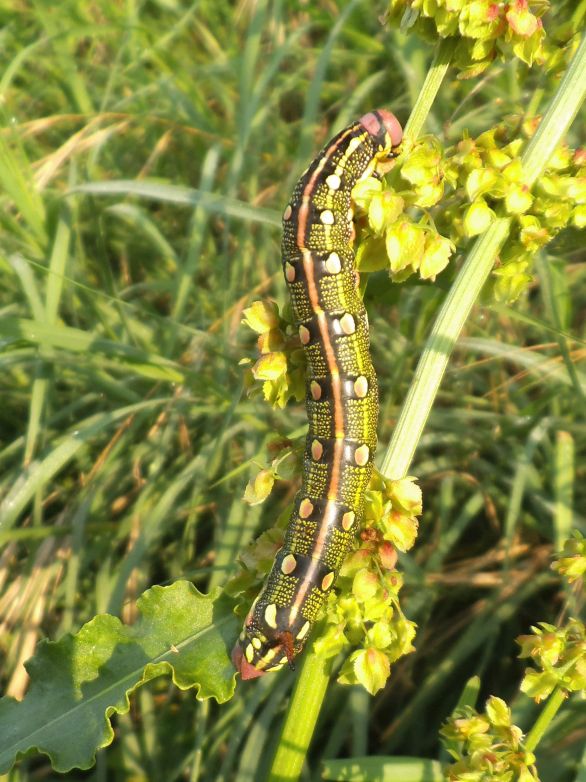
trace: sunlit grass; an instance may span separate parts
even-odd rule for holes
[[[279,216],[290,187],[324,140],[364,109],[389,105],[404,122],[426,75],[430,48],[381,27],[375,12],[363,3],[217,3],[65,3],[16,7],[3,31],[0,150],[2,289],[0,293],[0,641],[3,692],[20,697],[28,684],[23,664],[40,638],[56,638],[106,609],[132,620],[135,599],[147,586],[187,576],[201,589],[224,582],[245,542],[280,513],[295,487],[289,487],[260,509],[241,502],[249,471],[264,460],[270,439],[300,430],[305,416],[299,407],[277,413],[245,397],[239,361],[250,346],[239,329],[242,309],[258,295],[286,299],[279,268]],[[315,771],[321,759],[361,752],[437,755],[437,727],[454,706],[469,675],[482,677],[481,698],[492,692],[508,698],[517,688],[520,671],[514,637],[537,619],[555,618],[560,602],[548,562],[569,522],[568,497],[574,497],[573,525],[584,528],[585,272],[580,238],[561,238],[539,261],[530,291],[514,308],[478,307],[455,350],[411,469],[422,481],[425,509],[418,546],[400,561],[406,580],[404,610],[419,626],[417,652],[397,665],[388,688],[374,701],[336,685],[329,690],[311,757]],[[118,720],[118,741],[98,759],[96,779],[263,779],[294,674],[286,673],[240,690],[222,709],[176,692],[162,680],[141,691],[130,714]],[[380,455],[384,453],[423,346],[450,284],[450,271],[434,285],[393,286],[382,276],[367,291],[374,359],[381,385]],[[526,93],[510,90],[515,68],[498,66],[475,89],[448,79],[428,121],[428,129],[454,139],[466,128],[472,135],[526,106]],[[576,703],[542,745],[543,779],[565,782],[586,733],[586,711]],[[13,779],[34,779],[44,761],[23,761]],[[584,143],[583,122],[576,122],[570,142]],[[519,722],[531,723],[530,706],[519,703]],[[545,97],[556,86],[543,81]]]

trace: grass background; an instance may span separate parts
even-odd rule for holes
[[[91,2],[38,0],[1,6],[0,133],[0,347],[0,649],[2,692],[20,697],[26,689],[25,661],[40,638],[57,638],[105,610],[133,620],[135,598],[149,585],[187,576],[202,590],[226,581],[239,551],[263,525],[270,525],[296,488],[283,483],[265,505],[251,509],[241,501],[246,480],[267,458],[267,446],[278,437],[302,434],[305,417],[300,406],[279,413],[245,397],[239,360],[253,347],[253,337],[238,328],[243,308],[260,295],[286,300],[279,262],[280,214],[292,185],[323,142],[357,115],[376,106],[390,107],[404,123],[429,66],[431,46],[382,27],[383,5],[325,0],[314,2]],[[456,350],[413,466],[424,491],[424,513],[417,547],[399,561],[405,573],[404,610],[419,626],[416,652],[395,666],[389,686],[374,700],[358,689],[331,686],[305,778],[318,777],[321,758],[387,753],[437,757],[437,729],[453,707],[469,675],[482,676],[481,700],[492,693],[513,701],[516,721],[527,728],[537,712],[529,700],[515,696],[522,669],[513,639],[538,620],[558,620],[565,598],[549,566],[552,552],[573,525],[585,531],[584,500],[586,299],[584,253],[579,233],[566,232],[536,261],[535,282],[515,307],[478,306]],[[117,739],[89,772],[70,772],[70,780],[259,780],[267,766],[295,674],[286,672],[239,688],[235,699],[221,708],[173,690],[163,678],[138,691],[130,714],[117,719]],[[454,273],[448,270],[433,284],[393,285],[380,273],[367,289],[373,356],[381,384],[380,454],[387,443],[423,344]],[[522,112],[539,89],[543,106],[556,85],[536,70],[496,63],[483,79],[463,83],[447,78],[426,127],[447,142],[488,129],[510,113]],[[586,779],[586,706],[574,699],[562,711],[540,748],[541,779],[554,782]],[[52,779],[45,759],[32,757],[8,776],[12,780]],[[584,112],[572,129],[571,145],[584,143]],[[567,18],[573,3],[557,4],[557,20]]]

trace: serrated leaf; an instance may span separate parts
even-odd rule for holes
[[[171,674],[174,683],[181,689],[197,688],[196,697],[201,700],[212,697],[223,703],[232,696],[235,686],[234,669],[230,661],[229,649],[236,634],[238,621],[227,602],[220,600],[220,589],[204,596],[188,581],[179,581],[167,587],[154,586],[143,594],[136,603],[142,616],[134,626],[126,626],[116,617],[106,614],[97,616],[81,628],[76,635],[69,634],[56,642],[41,641],[34,657],[25,664],[32,680],[29,691],[21,703],[7,696],[0,701],[0,774],[8,771],[17,757],[33,749],[48,755],[55,770],[65,772],[74,767],[88,768],[94,763],[96,750],[111,744],[114,734],[109,718],[115,713],[123,714],[129,711],[129,695],[140,685],[165,673]]]

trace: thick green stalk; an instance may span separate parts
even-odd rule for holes
[[[415,104],[404,129],[404,139],[412,141],[416,140],[420,134],[449,66],[455,46],[456,38],[447,38],[441,40],[436,49],[435,55]]]
[[[527,735],[524,745],[525,749],[532,752],[535,750],[551,722],[566,698],[566,693],[560,688],[556,688],[546,702],[544,707],[533,726]]]
[[[390,443],[384,457],[381,470],[387,477],[400,478],[406,475],[433,404],[450,356],[468,316],[492,270],[496,257],[507,237],[510,218],[499,218],[477,240],[460,271],[438,315],[426,344]],[[530,186],[542,172],[555,148],[563,138],[586,96],[586,35],[582,41],[538,129],[522,157],[524,180]]]
[[[299,778],[329,682],[332,660],[320,656],[312,652],[306,655],[293,692],[285,724],[269,777],[267,782],[293,782]]]
[[[317,655],[310,647],[305,653],[305,659],[290,701],[281,736],[269,778],[269,782],[293,782],[299,778],[326,692],[330,673],[330,662]],[[453,41],[442,40],[438,45],[431,67],[405,128],[404,137],[415,140],[421,131],[447,70],[453,49]]]

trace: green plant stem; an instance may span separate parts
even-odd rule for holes
[[[533,726],[527,735],[524,746],[527,751],[533,752],[540,742],[548,727],[566,698],[566,695],[562,688],[557,687],[553,692],[546,702],[544,707]]]
[[[496,256],[508,235],[510,226],[510,218],[500,218],[479,238],[459,273],[446,298],[427,341],[390,442],[381,465],[381,472],[387,477],[398,479],[405,476],[428,418],[450,356],[464,324],[491,270]]]
[[[438,315],[424,349],[392,437],[382,462],[381,471],[385,476],[396,479],[406,475],[433,404],[451,354],[472,307],[490,274],[498,254],[508,235],[511,218],[503,217],[495,221],[475,243],[452,286]],[[550,156],[565,134],[586,96],[586,35],[582,41],[538,129],[522,157],[524,180],[530,186],[544,169]]]
[[[420,134],[449,66],[455,46],[456,38],[445,38],[440,41],[436,49],[435,55],[415,104],[404,129],[404,140],[415,141]]]
[[[549,106],[545,115],[536,132],[530,141],[522,158],[523,168],[523,181],[529,186],[533,185],[544,169],[546,164],[570,126],[586,97],[586,36],[584,36]]]
[[[332,660],[313,653],[306,655],[293,692],[286,719],[271,771],[267,782],[291,782],[299,778],[315,726],[328,685],[331,670]]]
[[[278,747],[269,777],[269,782],[292,782],[298,779],[309,747],[329,681],[331,661],[325,660],[314,652],[310,646],[305,653],[305,659],[289,704]],[[449,65],[453,50],[454,43],[452,39],[443,39],[438,45],[434,58],[420,93],[404,130],[404,137],[415,141],[422,129]]]
[[[423,352],[416,373],[383,462],[382,470],[385,475],[395,478],[403,477],[407,472],[436,395],[451,353],[468,315],[489,275],[499,251],[508,236],[511,219],[504,217],[496,220],[476,242],[458,275],[439,313]],[[329,674],[326,661],[309,649],[288,709],[277,752],[268,782],[292,782],[298,779],[327,687]],[[522,160],[526,183],[533,183],[545,166],[549,156],[567,130],[583,101],[586,90],[586,37],[581,44]],[[414,140],[422,128],[447,67],[448,42],[444,41],[440,46],[429,74],[405,130],[405,135]]]

